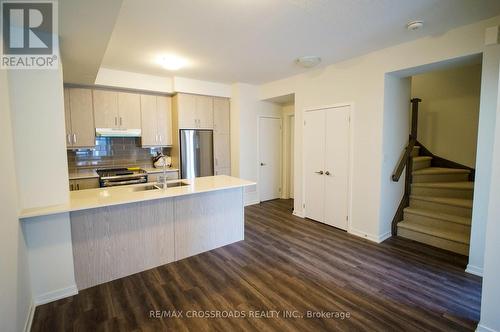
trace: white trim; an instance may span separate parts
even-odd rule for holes
[[[256,200],[252,200],[250,201],[244,202],[244,206],[246,206],[244,207],[258,204],[260,204],[260,201]]]
[[[481,322],[480,322],[477,327],[476,332],[498,332],[498,331],[481,324]]]
[[[351,232],[352,217],[351,219],[352,211],[352,198],[353,176],[353,171],[354,165],[353,161],[354,141],[354,130],[353,130],[355,103],[353,102],[346,102],[337,104],[308,108],[304,109],[302,113],[302,123],[300,124],[302,127],[302,140],[301,144],[302,150],[301,152],[302,156],[302,204],[305,204],[306,200],[306,190],[305,157],[305,147],[303,135],[304,135],[304,129],[305,113],[307,112],[323,110],[324,109],[337,108],[349,106],[349,142],[348,161],[349,165],[348,178],[348,205],[347,210],[348,218],[346,231]],[[302,209],[302,216],[300,217],[306,218],[307,204],[306,207]]]
[[[348,233],[371,241],[376,243],[380,243],[384,241],[392,236],[391,232],[388,232],[378,235],[369,234],[353,228],[351,228],[353,227],[349,228]]]
[[[483,275],[483,268],[481,267],[476,266],[469,264],[468,264],[466,269],[465,272],[478,276],[482,277]]]
[[[294,209],[292,214],[295,216],[302,218],[305,218],[305,215],[303,210],[296,210]]]
[[[66,288],[61,289],[45,293],[37,296],[34,300],[34,302],[36,306],[45,304],[51,302],[78,294],[78,290],[75,284]]]
[[[31,301],[30,305],[27,318],[24,327],[24,332],[28,332],[31,331],[31,328],[35,312],[36,307],[34,303],[32,302]]]

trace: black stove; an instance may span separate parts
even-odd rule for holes
[[[126,185],[144,183],[148,182],[147,172],[145,170],[132,168],[108,168],[104,169],[97,169],[96,171],[99,176],[100,187],[108,187]]]

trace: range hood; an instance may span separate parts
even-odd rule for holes
[[[141,129],[126,129],[106,128],[96,128],[96,136],[105,137],[141,137]]]

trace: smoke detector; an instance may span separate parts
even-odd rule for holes
[[[410,22],[407,25],[407,29],[410,31],[415,31],[421,29],[423,26],[423,21],[419,20],[414,21]]]
[[[311,68],[317,65],[321,62],[321,57],[317,56],[303,56],[301,57],[297,58],[295,62],[299,65],[305,68]]]

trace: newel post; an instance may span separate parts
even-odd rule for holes
[[[410,139],[415,141],[417,140],[418,120],[418,112],[419,104],[422,100],[419,98],[413,98],[412,100],[411,98],[412,107],[412,111],[411,132]]]

